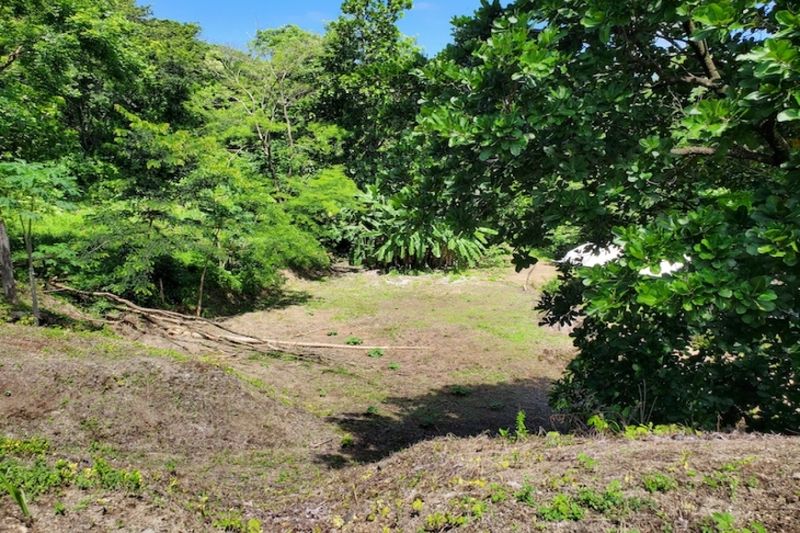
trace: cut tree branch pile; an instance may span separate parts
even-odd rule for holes
[[[50,286],[55,289],[49,292],[62,292],[84,297],[101,298],[114,303],[118,309],[129,314],[117,322],[137,328],[135,321],[130,319],[130,314],[138,317],[153,326],[155,333],[178,345],[176,339],[189,337],[194,343],[210,348],[214,348],[224,351],[246,351],[266,353],[284,353],[300,356],[304,356],[320,351],[332,351],[336,350],[357,351],[383,350],[387,351],[410,350],[419,350],[424,348],[419,346],[375,346],[334,344],[261,338],[235,331],[218,322],[200,317],[186,315],[172,311],[142,307],[131,301],[109,292],[80,290],[57,282],[51,282]]]

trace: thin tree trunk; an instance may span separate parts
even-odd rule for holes
[[[287,128],[288,139],[290,148],[294,148],[293,132],[291,122],[288,111],[287,103],[284,98],[282,101],[282,106],[284,118]]]
[[[31,307],[35,325],[39,325],[41,321],[41,315],[39,307],[36,286],[36,280],[33,262],[32,223],[30,219],[26,228],[23,220],[22,222],[26,249],[28,261],[28,269],[31,297]]]
[[[208,262],[206,262],[203,269],[200,280],[199,288],[198,301],[196,311],[196,316],[199,317],[201,316],[203,303],[204,287],[208,266]]]
[[[7,302],[14,306],[18,304],[14,275],[13,264],[11,258],[10,244],[6,227],[4,221],[0,218],[0,279],[2,282],[4,296]]]

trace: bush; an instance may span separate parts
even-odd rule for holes
[[[356,264],[385,268],[392,267],[408,270],[435,268],[455,269],[475,266],[487,253],[488,238],[496,233],[488,228],[459,229],[454,222],[445,218],[439,218],[414,203],[418,199],[413,189],[406,187],[393,196],[388,198],[378,192],[377,187],[369,187],[363,198],[365,206],[363,211],[350,213],[351,224],[345,227],[340,238],[350,250],[351,261]]]

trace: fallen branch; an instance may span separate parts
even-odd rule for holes
[[[772,164],[774,157],[768,154],[761,153],[740,147],[734,147],[726,152],[732,157],[739,159],[755,161],[767,164]],[[715,156],[719,151],[717,147],[697,146],[687,146],[685,147],[678,147],[671,149],[670,153],[675,156]]]
[[[101,291],[84,291],[56,282],[51,282],[51,286],[55,288],[52,292],[64,292],[87,297],[103,298],[118,304],[128,311],[141,317],[167,333],[169,337],[177,336],[176,328],[183,328],[194,336],[220,344],[263,351],[292,353],[296,354],[299,349],[306,349],[362,351],[381,350],[387,351],[412,350],[421,350],[420,346],[374,346],[321,343],[262,338],[238,332],[219,323],[205,318],[181,314],[173,311],[143,307],[112,293]],[[203,331],[198,325],[206,325],[219,330],[224,333],[218,334]]]

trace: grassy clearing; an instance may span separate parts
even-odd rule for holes
[[[523,292],[518,279],[496,269],[455,276],[378,276],[368,273],[338,277],[324,282],[292,281],[293,290],[311,294],[294,305],[232,319],[235,328],[265,336],[347,344],[407,344],[422,347],[411,351],[333,351],[324,365],[281,355],[192,355],[130,342],[111,333],[1,326],[0,383],[5,398],[0,407],[0,434],[12,435],[0,447],[4,468],[30,491],[30,509],[42,530],[71,530],[91,522],[103,529],[270,531],[393,531],[668,530],[675,525],[708,532],[787,530],[800,519],[800,497],[793,477],[800,471],[797,439],[734,436],[719,441],[679,427],[649,425],[614,428],[600,418],[592,422],[599,436],[587,438],[553,432],[546,401],[547,387],[569,357],[568,338],[562,333],[536,327],[532,293]],[[7,516],[0,529],[16,527],[24,519],[12,498],[2,497],[0,510]]]

